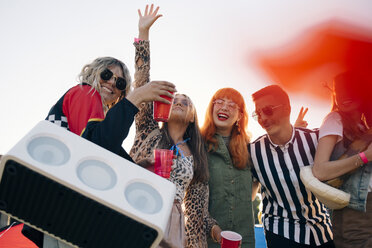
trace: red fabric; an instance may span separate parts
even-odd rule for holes
[[[67,118],[69,126],[70,131],[80,136],[86,126],[89,120],[98,120],[100,121],[104,119],[104,114],[103,110],[101,97],[98,92],[94,90],[91,86],[85,85],[77,85],[69,90],[64,97],[63,104],[63,113]]]
[[[24,236],[21,232],[22,228],[23,228],[23,224],[20,224],[13,226],[9,229],[6,229],[1,232],[0,233],[0,247],[3,248],[38,248],[35,244]]]
[[[337,20],[331,20],[311,28],[307,30],[302,34],[285,45],[280,47],[256,54],[256,63],[273,82],[282,85],[284,89],[290,92],[307,94],[322,100],[329,100],[331,95],[330,91],[326,86],[332,86],[333,78],[340,73],[349,70],[355,70],[368,72],[372,70],[371,58],[372,56],[372,31]]]

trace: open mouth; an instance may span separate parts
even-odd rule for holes
[[[218,120],[222,121],[226,121],[229,117],[229,115],[223,113],[219,113],[217,114]]]

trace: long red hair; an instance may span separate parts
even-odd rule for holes
[[[207,152],[214,151],[218,148],[218,144],[217,140],[214,136],[216,133],[216,128],[215,124],[213,120],[213,110],[214,104],[213,102],[217,99],[227,98],[236,103],[239,107],[240,114],[240,118],[237,125],[234,124],[231,133],[230,138],[229,149],[232,160],[235,167],[241,169],[245,168],[247,166],[249,159],[248,147],[247,147],[250,140],[250,135],[247,129],[248,123],[248,114],[246,110],[246,106],[243,98],[241,94],[236,90],[232,88],[222,88],[217,91],[213,96],[209,104],[207,109],[205,118],[204,123],[201,129],[201,133],[207,145]]]

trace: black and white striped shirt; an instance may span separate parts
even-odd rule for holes
[[[300,178],[300,168],[304,166],[312,165],[314,160],[315,153],[318,142],[318,130],[312,130],[294,127],[291,140],[285,146],[280,146],[272,143],[267,134],[262,136],[249,145],[249,151],[251,155],[254,166],[252,169],[253,174],[262,185],[263,209],[263,220],[264,228],[269,231],[301,244],[310,244],[310,234],[317,245],[321,245],[333,239],[333,235],[331,229],[331,222],[329,216],[325,207],[310,191],[306,189]]]

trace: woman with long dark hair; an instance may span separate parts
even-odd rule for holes
[[[342,177],[343,183],[340,189],[351,194],[350,202],[348,206],[340,210],[333,210],[332,219],[335,247],[372,247],[372,167],[370,162],[372,159],[372,145],[367,143],[357,151],[347,154],[346,158],[338,159],[348,148],[353,141],[360,140],[371,140],[367,133],[371,133],[370,128],[367,122],[372,107],[371,100],[363,97],[365,89],[372,85],[371,76],[366,73],[356,72],[349,71],[341,74],[334,78],[333,96],[333,105],[332,110],[325,118],[319,132],[319,141],[314,162],[313,173],[315,177],[322,181],[333,179],[338,177]]]

